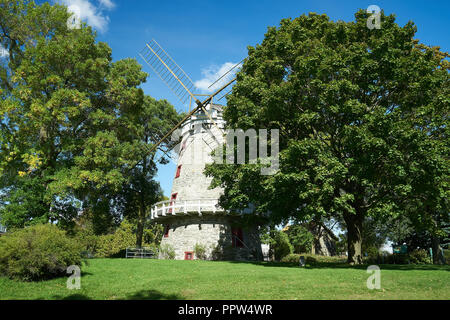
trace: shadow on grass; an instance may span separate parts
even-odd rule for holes
[[[417,265],[411,264],[407,265],[393,264],[376,264],[383,270],[441,270],[450,271],[450,266],[446,265]],[[326,263],[317,263],[313,265],[308,265],[302,268],[307,269],[359,269],[366,270],[369,264],[357,265],[350,265],[346,263],[336,263],[328,262]],[[270,262],[248,261],[229,261],[230,263],[237,264],[250,264],[257,265],[265,267],[290,268],[300,268],[297,263],[279,262]]]
[[[161,292],[154,290],[142,290],[137,292],[130,295],[126,296],[125,300],[183,300],[183,297],[175,294],[165,294]],[[56,295],[51,297],[51,299],[58,300],[92,300],[91,298],[85,295],[81,294],[74,294],[67,296],[62,296]],[[36,300],[41,300],[40,298]]]
[[[57,300],[91,300],[91,298],[85,295],[81,294],[71,294],[73,295],[65,296],[61,296],[55,295],[57,296],[52,296],[52,299]]]
[[[81,271],[81,278],[85,277],[86,276],[90,276],[95,275],[93,273],[84,271]]]
[[[182,296],[174,294],[167,294],[154,290],[142,290],[126,297],[127,300],[181,300],[185,299]]]

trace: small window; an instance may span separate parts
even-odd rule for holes
[[[192,252],[185,252],[185,260],[193,260],[194,253]]]
[[[244,247],[243,237],[243,233],[241,228],[232,228],[232,246],[236,248],[240,248]]]
[[[176,174],[175,178],[176,178],[180,177],[181,169],[182,165],[179,165],[177,168]]]
[[[168,213],[172,213],[172,208],[171,208],[175,201],[177,197],[177,193],[175,193],[171,195],[171,199],[170,199],[171,201],[169,206],[171,207],[168,209]]]
[[[165,228],[164,237],[167,238],[169,237],[169,233],[170,227],[168,224]]]

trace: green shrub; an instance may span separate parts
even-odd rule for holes
[[[312,246],[314,242],[314,235],[305,227],[301,225],[293,224],[295,225],[291,225],[286,233],[288,236],[289,240],[293,247],[295,253],[311,252]]]
[[[158,253],[159,249],[159,246],[154,243],[150,243],[152,244],[145,244],[145,248],[148,250],[150,250],[154,252],[154,253]]]
[[[347,257],[345,256],[329,256],[311,255],[320,263],[347,263]]]
[[[292,253],[293,252],[293,248],[289,241],[287,234],[281,231],[276,231],[274,238],[273,245],[273,251],[275,259],[275,260],[279,261],[286,256]]]
[[[103,235],[96,235],[93,227],[91,223],[84,223],[83,226],[77,226],[75,233],[76,240],[83,246],[83,257],[88,258],[92,258],[96,257],[101,258],[121,258],[125,257],[126,248],[131,247],[135,247],[136,241],[135,225],[128,220],[125,219],[120,225],[114,233]],[[144,230],[145,233],[143,247],[149,248],[156,253],[158,252],[159,244],[153,242],[149,242],[146,240],[154,240],[159,236],[158,234],[161,227],[151,225],[149,228]],[[155,234],[151,234],[152,230],[155,230]]]
[[[98,237],[96,245],[96,257],[125,257],[125,252],[127,247],[131,247],[135,245],[136,241],[136,237],[133,231],[133,225],[125,219],[121,224],[119,228],[112,234],[104,235]]]
[[[393,254],[388,256],[388,263],[391,264],[408,264],[410,261],[408,254]]]
[[[379,260],[380,254],[379,249],[375,247],[371,246],[372,247],[368,247],[365,251],[366,258],[370,260],[375,262]]]
[[[450,250],[448,249],[444,249],[444,257],[446,261],[446,264],[449,265],[450,263]]]
[[[422,249],[417,249],[409,253],[410,263],[415,264],[426,264],[430,263],[430,258],[426,250]]]
[[[281,262],[292,263],[298,263],[300,258],[301,254],[292,253],[287,255],[281,259]]]
[[[175,250],[172,245],[166,244],[162,244],[159,249],[160,254],[160,258],[163,259],[171,260],[175,259]]]
[[[382,254],[381,254],[379,249],[375,247],[371,246],[367,248],[366,248],[364,252],[363,261],[364,264],[378,264],[382,263]]]
[[[305,261],[306,265],[314,265],[318,262],[316,258],[312,256],[306,256]]]
[[[95,235],[95,234],[92,228],[82,228],[84,229],[77,230],[75,234],[75,238],[81,246],[82,248],[82,254],[84,258],[91,258],[95,257],[98,245],[99,240],[99,236]]]
[[[418,249],[413,251],[408,254],[388,254],[380,257],[380,263],[389,264],[430,264],[430,258],[427,251],[423,249]]]
[[[194,252],[197,259],[201,260],[205,260],[207,259],[206,250],[206,245],[196,244],[194,248]]]
[[[343,263],[347,262],[345,257],[337,256],[325,256],[309,254],[290,254],[281,259],[281,262],[294,263],[299,263],[300,256],[304,256],[305,258],[305,263],[311,265],[313,265],[319,263]]]
[[[219,244],[217,245],[212,244],[211,247],[211,259],[215,261],[217,261],[224,260],[224,256],[225,256],[223,247],[220,245]]]
[[[364,259],[365,264],[430,264],[430,258],[426,250],[420,249],[412,251],[408,254],[393,254],[387,253],[379,254],[379,256],[370,258],[370,257]]]
[[[12,278],[28,281],[46,279],[65,275],[68,266],[75,265],[81,266],[82,259],[81,254],[82,248],[76,240],[67,236],[65,232],[50,224],[38,225],[16,230],[5,235],[0,238],[0,273],[5,276]]]

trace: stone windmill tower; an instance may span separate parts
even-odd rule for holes
[[[195,247],[200,246],[206,249],[206,259],[245,260],[253,260],[262,259],[261,243],[257,226],[244,226],[242,216],[237,216],[226,211],[219,206],[218,201],[222,192],[221,188],[209,189],[211,178],[207,178],[203,173],[206,163],[212,163],[211,151],[223,143],[223,131],[226,122],[222,119],[223,106],[213,103],[213,98],[229,86],[235,79],[231,80],[214,93],[201,102],[191,92],[194,86],[189,78],[184,72],[153,39],[140,55],[175,93],[183,92],[177,95],[184,104],[187,98],[196,105],[180,123],[171,130],[160,142],[168,138],[175,133],[181,138],[180,143],[177,147],[178,159],[177,168],[174,176],[171,199],[155,204],[151,210],[151,219],[165,225],[165,230],[161,243],[162,247],[169,246],[175,250],[175,259],[193,260],[197,258],[195,252]],[[151,152],[157,147],[158,143]]]

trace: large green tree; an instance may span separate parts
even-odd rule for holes
[[[108,232],[116,220],[120,220],[120,213],[114,202],[124,186],[136,184],[132,181],[144,177],[149,184],[156,170],[152,156],[147,154],[149,144],[156,141],[147,139],[147,135],[172,125],[176,112],[168,103],[160,102],[153,115],[163,122],[169,117],[168,121],[164,126],[156,121],[148,122],[150,107],[140,86],[147,77],[135,59],[125,59],[113,62],[109,45],[96,41],[96,35],[92,28],[83,23],[79,29],[70,29],[66,26],[69,15],[65,6],[45,4],[38,5],[31,1],[1,1],[0,6],[0,43],[10,53],[1,70],[0,85],[0,133],[0,207],[2,220],[8,227],[20,227],[32,223],[54,221],[67,225],[72,223],[81,210],[95,222],[97,233]],[[154,200],[159,193],[158,188],[149,188],[144,192],[149,201]],[[135,174],[140,167],[142,175]]]
[[[436,217],[445,218],[444,212],[448,212],[448,125],[449,80],[447,55],[438,49],[424,46],[414,39],[416,28],[411,21],[402,27],[395,23],[395,16],[381,14],[381,29],[370,30],[367,26],[369,15],[364,11],[358,11],[354,22],[332,21],[325,15],[310,14],[293,19],[284,19],[278,28],[270,26],[262,43],[248,49],[249,54],[228,101],[224,116],[230,128],[280,129],[280,170],[272,176],[262,176],[259,171],[262,164],[230,165],[216,163],[207,167],[206,174],[213,176],[212,186],[222,186],[225,191],[220,204],[231,209],[245,208],[251,202],[259,214],[270,214],[270,219],[277,221],[291,217],[300,219],[333,218],[343,219],[347,230],[348,262],[354,264],[362,263],[361,249],[363,224],[368,215],[380,219],[408,214],[415,218],[417,225],[433,226],[437,230]]]
[[[171,149],[175,146],[175,141],[162,142],[158,147],[157,152],[148,153],[145,148],[158,142],[163,136],[167,132],[181,120],[182,115],[178,114],[172,105],[165,100],[156,100],[146,95],[143,105],[142,111],[139,115],[138,123],[142,124],[137,136],[138,140],[143,147],[138,150],[139,152],[136,156],[138,162],[131,169],[127,180],[122,187],[116,198],[121,205],[121,212],[127,217],[136,220],[136,246],[142,246],[146,223],[152,204],[162,200],[164,196],[159,183],[154,179],[157,172],[157,163],[168,163]],[[152,226],[151,228],[156,231],[159,229]]]
[[[58,34],[62,36],[70,32],[67,28],[67,20],[69,16],[65,7],[58,5],[52,5],[45,3],[39,6],[33,1],[15,0],[0,0],[0,44],[8,53],[7,63],[0,63],[0,89],[12,90],[13,86],[11,79],[13,72],[20,64],[24,56],[23,50],[25,45],[32,45],[38,36],[48,38]]]

